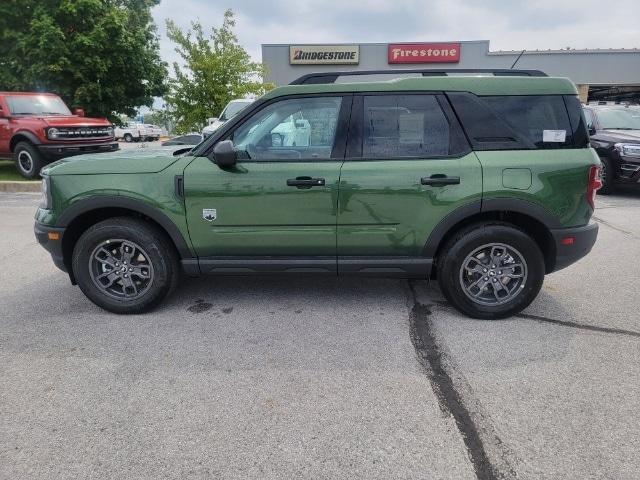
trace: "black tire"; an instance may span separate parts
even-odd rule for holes
[[[129,133],[125,133],[123,137],[123,140],[128,143],[131,143],[133,140],[133,136]]]
[[[598,190],[598,194],[607,195],[614,193],[615,189],[615,173],[614,169],[613,164],[610,159],[601,157],[601,163],[600,178],[602,182],[602,187]]]
[[[73,252],[72,266],[74,275],[81,290],[93,303],[113,313],[124,314],[144,313],[154,308],[167,296],[176,284],[179,272],[177,256],[169,239],[161,230],[146,222],[127,217],[116,217],[97,223],[84,232],[75,245]],[[94,260],[95,252],[110,250],[115,255],[108,258],[109,262],[120,257],[120,264],[102,266],[108,260]],[[141,247],[138,255],[126,262],[123,251],[117,248],[119,244],[125,249],[129,246]],[[117,296],[117,290],[125,291],[125,280],[130,285],[140,282],[135,289],[136,295],[125,298],[125,293]],[[129,274],[126,270],[140,269],[144,274],[143,264],[147,265],[147,274],[150,278],[147,282],[140,277],[134,280],[135,273]],[[97,278],[104,273],[110,274],[105,281],[113,284],[110,291],[99,287]],[[118,275],[115,281],[111,278],[114,271]],[[96,273],[96,265],[103,269]],[[129,275],[128,280],[123,279]]]
[[[544,279],[545,269],[544,259],[536,242],[523,231],[510,224],[497,223],[476,224],[460,230],[447,242],[439,256],[437,263],[437,274],[440,287],[447,300],[457,309],[470,317],[482,319],[497,319],[511,316],[523,310],[535,299],[541,288]],[[508,261],[503,264],[496,262],[498,268],[493,269],[490,261],[487,270],[472,254],[494,244],[505,245],[514,256],[506,256],[505,259],[513,259],[519,255],[522,257],[524,268],[519,270],[509,269],[512,275],[524,272],[522,279],[507,278],[506,270],[509,266]],[[506,295],[496,301],[505,301],[494,305],[480,303],[483,298],[471,300],[472,292],[465,288],[463,283],[468,281],[472,285],[474,280],[480,282],[485,280],[507,282],[505,290],[513,289],[513,297],[508,300]],[[502,290],[494,287],[490,283],[484,283],[482,289],[475,287],[480,294],[489,297],[493,294],[498,297],[494,290]],[[485,273],[471,273],[462,267],[467,260],[477,263]],[[502,275],[503,271],[498,269],[505,269],[505,276],[498,278],[498,272]],[[483,277],[490,274],[496,277]],[[496,247],[497,255],[500,247]],[[487,302],[494,301],[488,298]]]
[[[13,153],[17,171],[25,178],[30,179],[34,179],[39,178],[40,171],[46,164],[46,162],[41,154],[35,146],[27,142],[19,142],[16,146]]]

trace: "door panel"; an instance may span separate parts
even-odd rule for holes
[[[482,174],[480,164],[474,152],[460,158],[375,161],[346,161],[342,167],[338,211],[338,256],[420,256],[426,241],[433,228],[449,213],[461,206],[482,199]],[[437,179],[441,175],[459,178],[459,184],[439,185],[422,185],[421,179],[433,176]]]
[[[259,105],[249,118],[238,125],[224,139],[233,140],[238,162],[232,167],[220,168],[207,158],[197,157],[185,171],[184,179],[187,216],[193,246],[202,263],[202,257],[238,256],[245,257],[330,257],[322,262],[335,272],[337,199],[340,169],[343,159],[351,100],[350,96],[299,96],[285,97]],[[268,265],[258,265],[256,270],[289,268],[278,259],[266,259]],[[217,264],[216,268],[236,268],[235,264]],[[293,268],[303,267],[295,262]]]
[[[10,158],[11,154],[10,150],[11,128],[10,121],[9,119],[0,117],[0,158],[5,157]]]
[[[204,157],[198,157],[186,168],[184,177],[186,206],[189,231],[194,248],[199,257],[216,256],[336,256],[336,215],[339,172],[342,161],[308,162],[244,162],[223,170]],[[324,185],[304,188],[287,185],[287,181],[298,177],[324,178]],[[208,221],[202,217],[204,209],[215,209],[215,220]]]
[[[482,193],[482,174],[480,162],[475,154],[471,152],[466,139],[446,99],[440,94],[418,93],[366,95],[354,97],[347,155],[341,171],[337,237],[338,269],[345,273],[349,262],[359,261],[342,257],[383,257],[420,257],[431,231],[448,214],[459,207],[481,199]]]

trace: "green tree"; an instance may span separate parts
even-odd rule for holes
[[[161,96],[166,90],[167,65],[160,60],[158,40],[150,11],[160,0],[1,0],[0,5],[0,90],[25,90],[48,91],[59,94],[70,106],[83,106],[88,115],[105,116],[115,120],[114,112],[133,115],[137,106],[152,104],[153,96]]]
[[[174,78],[169,80],[169,92],[164,98],[170,107],[175,119],[177,132],[186,132],[200,129],[206,124],[207,118],[218,116],[225,105],[232,99],[244,97],[249,94],[259,95],[274,87],[263,82],[265,70],[262,64],[251,61],[249,54],[240,46],[233,30],[235,23],[232,11],[226,10],[221,28],[212,28],[211,33],[206,35],[200,22],[192,22],[190,31],[184,32],[171,20],[167,20],[167,35],[176,45],[176,51],[184,62],[184,68],[174,62]]]

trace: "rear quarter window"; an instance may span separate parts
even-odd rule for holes
[[[499,96],[486,96],[480,97],[467,93],[449,93],[450,99],[475,150],[544,149],[574,148],[574,130],[570,121],[563,95]],[[579,112],[575,122],[579,122],[581,116]]]

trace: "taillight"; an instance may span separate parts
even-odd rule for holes
[[[587,200],[592,209],[595,209],[595,201],[597,190],[602,187],[602,182],[600,178],[600,171],[598,166],[593,165],[589,168],[588,173],[588,181],[586,197]]]

